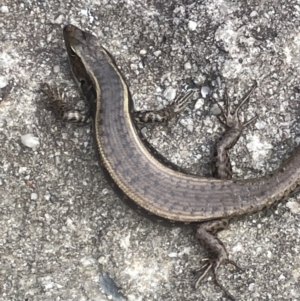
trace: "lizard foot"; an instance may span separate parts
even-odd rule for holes
[[[166,122],[170,121],[173,117],[177,116],[179,113],[183,111],[190,101],[194,94],[194,91],[190,91],[188,92],[182,96],[177,97],[166,107],[160,110],[152,111],[154,110],[146,110],[134,112],[134,117],[136,122],[139,123],[161,122]]]
[[[43,83],[41,88],[42,92],[46,94],[48,97],[47,101],[50,107],[54,112],[56,116],[64,121],[79,123],[85,124],[90,122],[90,116],[88,111],[86,110],[72,110],[68,109],[65,99],[66,99],[65,94],[55,86],[50,86],[49,84],[45,83]]]
[[[228,95],[227,89],[225,89],[225,93],[224,97],[225,101],[225,109],[224,109],[220,106],[218,102],[215,101],[215,102],[221,111],[221,114],[217,116],[219,117],[218,118],[223,125],[227,128],[234,128],[240,130],[240,131],[247,126],[253,122],[258,116],[256,115],[252,118],[249,120],[242,123],[239,118],[239,112],[242,107],[249,99],[251,95],[257,86],[257,83],[255,82],[251,89],[243,98],[239,103],[233,112],[231,113],[230,109],[231,105]]]
[[[214,177],[224,179],[232,179],[232,170],[231,163],[229,158],[228,151],[235,145],[239,138],[241,134],[243,129],[251,123],[257,118],[257,115],[249,120],[242,123],[239,118],[239,112],[242,106],[248,101],[250,96],[253,92],[257,86],[256,82],[251,89],[240,102],[233,112],[230,111],[230,104],[227,92],[225,89],[225,110],[217,103],[222,113],[217,117],[226,129],[224,133],[216,144],[213,159],[214,166],[213,167],[213,173]]]
[[[204,270],[196,282],[194,287],[198,287],[199,284],[205,277],[210,270],[212,271],[215,283],[225,294],[230,300],[234,301],[235,299],[231,293],[222,285],[217,276],[217,273],[220,266],[227,263],[232,264],[235,268],[239,270],[243,270],[237,263],[229,259],[226,249],[224,245],[215,235],[217,231],[227,228],[228,224],[228,219],[223,219],[210,222],[203,223],[199,225],[197,229],[196,236],[200,241],[203,246],[210,252],[211,258],[206,258],[201,261],[208,261],[200,270]]]

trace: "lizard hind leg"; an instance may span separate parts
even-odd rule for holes
[[[254,90],[257,86],[256,82],[249,92],[244,97],[232,113],[230,109],[230,103],[226,89],[225,91],[225,107],[224,109],[218,105],[221,111],[221,115],[218,117],[220,121],[224,126],[226,130],[216,145],[214,160],[214,176],[221,179],[232,179],[232,172],[230,160],[228,152],[237,142],[244,128],[257,118],[256,116],[243,123],[240,120],[238,115],[241,108],[249,99]],[[208,221],[199,225],[197,229],[196,236],[200,241],[201,245],[209,252],[210,257],[204,271],[196,283],[197,286],[211,269],[216,283],[231,301],[235,299],[229,292],[219,281],[217,275],[218,270],[221,265],[227,263],[234,265],[237,269],[241,270],[241,268],[233,261],[229,259],[225,246],[220,239],[218,239],[216,235],[218,231],[223,230],[229,225],[229,219],[223,219],[219,220]]]
[[[200,224],[197,229],[196,236],[200,241],[201,245],[209,252],[211,258],[205,259],[208,263],[204,266],[205,270],[200,276],[196,282],[195,287],[198,287],[199,283],[203,280],[209,271],[212,270],[215,283],[225,294],[228,298],[234,301],[234,297],[230,293],[221,283],[218,279],[217,274],[219,268],[222,264],[229,263],[236,267],[237,269],[242,270],[242,268],[235,262],[229,259],[226,249],[222,241],[215,236],[218,231],[223,230],[227,228],[229,223],[229,219],[223,219],[221,220],[211,221]]]

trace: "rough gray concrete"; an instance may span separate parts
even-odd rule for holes
[[[108,186],[98,165],[89,128],[59,122],[46,108],[40,86],[42,82],[55,82],[66,91],[74,105],[84,106],[71,77],[62,38],[62,26],[71,23],[96,34],[114,56],[128,83],[137,108],[158,108],[166,104],[171,97],[191,87],[199,92],[195,101],[179,118],[168,126],[145,127],[144,132],[155,147],[175,163],[201,174],[209,175],[212,146],[223,130],[211,112],[215,110],[210,97],[203,97],[208,93],[220,101],[225,85],[235,104],[256,80],[258,87],[245,111],[244,118],[259,114],[257,122],[246,129],[231,154],[236,178],[257,177],[272,171],[285,159],[300,141],[299,105],[300,97],[300,1],[228,1],[181,1],[177,0],[165,1],[110,1],[0,0],[0,148],[0,300],[110,300],[100,289],[99,277],[106,272],[121,289],[124,299],[131,301],[154,300],[174,301],[225,300],[223,293],[214,284],[211,276],[205,279],[198,290],[193,289],[194,273],[206,253],[196,240],[190,227],[168,228],[148,220],[126,206]],[[227,266],[221,268],[219,277],[237,300],[300,300],[300,220],[299,195],[276,207],[233,220],[229,229],[220,234],[232,258],[245,268],[245,272],[236,272]],[[115,300],[123,300],[121,296],[115,296]]]

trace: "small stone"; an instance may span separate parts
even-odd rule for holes
[[[91,257],[85,257],[80,260],[80,261],[84,267],[93,266],[96,264],[96,259]]]
[[[251,291],[255,291],[254,290],[256,286],[255,283],[250,283],[248,288],[250,292]]]
[[[101,191],[102,195],[106,195],[109,194],[109,190],[106,188],[105,188]]]
[[[61,163],[61,157],[58,155],[57,155],[53,158],[55,158],[55,164],[58,165]]]
[[[51,197],[50,192],[49,194],[48,190],[44,196],[44,198],[46,201],[50,201]]]
[[[26,134],[22,136],[21,137],[21,143],[26,146],[30,148],[33,148],[39,146],[40,142],[39,144],[39,138],[34,136],[31,134]]]
[[[191,69],[192,67],[190,62],[186,62],[184,65],[184,69],[187,70]]]
[[[9,11],[8,6],[3,6],[5,5],[1,6],[0,10],[2,14],[3,13],[8,13]]]
[[[282,281],[286,279],[286,277],[282,274],[281,274],[278,279],[280,281]]]
[[[37,200],[38,198],[38,197],[37,193],[31,193],[30,199],[33,200]]]
[[[210,110],[210,113],[213,115],[217,115],[221,114],[221,112],[220,108],[217,104],[213,104],[213,105]]]
[[[194,31],[196,30],[197,26],[197,22],[190,20],[188,24],[188,26],[189,30]]]
[[[86,9],[81,9],[80,11],[80,15],[88,17],[89,15],[89,11]]]
[[[238,243],[237,245],[232,248],[232,252],[235,253],[243,251],[243,247],[242,244]]]
[[[145,55],[147,52],[147,50],[143,49],[141,49],[140,52],[141,55]]]
[[[203,107],[204,103],[204,100],[201,98],[198,100],[197,101],[194,108],[196,110],[198,110]]]
[[[255,17],[259,14],[255,11],[253,11],[250,13],[250,17]]]
[[[52,38],[52,34],[48,34],[47,36],[46,34],[46,39],[47,43],[51,43],[50,42]]]
[[[26,173],[27,169],[27,167],[20,167],[19,170],[20,175],[21,174]]]
[[[54,21],[55,24],[62,24],[64,17],[63,15],[59,15]]]
[[[176,93],[176,89],[175,89],[172,87],[167,87],[163,94],[165,98],[169,101],[173,100],[174,98],[175,100]]]
[[[156,56],[157,57],[161,55],[161,50],[158,50],[153,53],[155,57]]]
[[[192,119],[188,118],[186,119],[182,119],[180,122],[181,125],[185,127],[188,131],[192,133],[194,128],[194,123]]]
[[[271,251],[269,249],[267,252],[267,256],[270,260],[273,256],[273,255]]]
[[[138,65],[136,64],[130,64],[130,66],[131,70],[135,71],[138,70]]]
[[[147,134],[148,130],[146,127],[144,127],[140,130],[142,135],[142,136],[147,138]]]
[[[59,65],[55,65],[53,68],[53,72],[55,73],[59,73],[60,71],[60,66]]]
[[[209,93],[210,91],[210,88],[207,86],[202,86],[201,89],[201,94],[204,99]]]
[[[258,121],[255,123],[255,127],[259,130],[263,130],[266,126],[267,124],[263,121]]]
[[[0,89],[6,87],[8,83],[8,82],[5,77],[1,76],[0,77]]]

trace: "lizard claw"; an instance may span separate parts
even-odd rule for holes
[[[244,97],[240,102],[233,112],[230,111],[230,101],[228,95],[227,88],[225,88],[224,98],[225,102],[225,109],[222,108],[219,103],[215,101],[221,112],[221,114],[217,116],[220,122],[227,128],[235,128],[241,130],[245,127],[252,123],[253,121],[257,119],[257,115],[250,119],[251,120],[245,121],[243,124],[239,119],[239,112],[243,105],[249,100],[250,96],[253,92],[257,86],[257,83],[255,82],[251,89]]]
[[[212,271],[214,280],[216,284],[224,293],[230,300],[235,301],[235,299],[231,293],[226,289],[218,279],[217,276],[217,271],[221,264],[223,264],[228,263],[233,265],[236,269],[240,270],[244,270],[243,268],[239,266],[236,262],[227,258],[221,262],[220,263],[218,258],[214,259],[209,258],[205,258],[201,260],[204,261],[208,261],[208,263],[203,266],[199,271],[205,269],[203,273],[200,275],[195,284],[195,288],[199,288],[198,287],[200,283],[206,276],[211,269]]]

